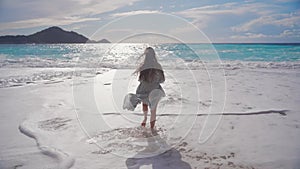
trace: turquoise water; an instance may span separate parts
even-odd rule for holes
[[[235,60],[256,61],[272,61],[276,62],[281,61],[299,61],[300,59],[300,44],[296,45],[296,44],[293,45],[287,44],[242,44],[244,45],[238,44],[221,44],[219,45],[215,45],[216,48],[221,58],[223,58],[226,60]]]
[[[205,44],[198,44],[180,45],[182,44],[176,45],[172,45],[167,45],[167,50],[174,51],[176,55],[182,58],[194,59],[198,57],[194,54],[196,53],[200,58],[204,57],[205,58],[209,57],[214,58],[216,53],[217,53],[221,60],[228,60],[251,61],[265,61],[270,62],[270,61],[274,62],[291,61],[300,61],[300,44],[215,44],[211,45]],[[195,51],[190,51],[190,45]],[[215,49],[216,51],[211,50]]]
[[[288,61],[300,61],[300,44],[213,44],[215,45],[207,44],[157,44],[153,45],[145,44],[124,44],[120,45],[116,44],[26,44],[14,45],[8,44],[10,45],[0,45],[0,57],[9,59],[30,58],[38,58],[61,59],[69,59],[80,56],[83,57],[101,57],[109,55],[115,58],[121,57],[125,58],[140,55],[146,46],[153,46],[158,55],[162,55],[165,57],[175,57],[187,60],[192,60],[204,58],[215,58],[217,53],[221,60],[257,61],[277,62]]]

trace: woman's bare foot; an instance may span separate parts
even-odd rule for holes
[[[146,122],[142,122],[141,125],[143,127],[147,126],[146,125]]]

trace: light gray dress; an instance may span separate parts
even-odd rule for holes
[[[157,105],[161,98],[165,96],[165,93],[163,89],[160,84],[161,83],[164,81],[162,79],[158,74],[156,78],[155,76],[153,82],[148,82],[144,80],[141,80],[139,85],[136,91],[136,94],[130,93],[125,96],[123,103],[123,109],[125,109],[133,111],[136,107],[138,104],[142,102],[146,104],[152,109],[156,108]]]
[[[155,75],[152,82],[148,82],[144,80],[141,80],[136,92],[137,97],[144,103],[146,104],[152,109],[156,108],[157,105],[161,98],[165,96],[165,93],[163,89],[160,84],[160,83],[164,82],[160,79],[162,79],[159,74],[155,74]]]

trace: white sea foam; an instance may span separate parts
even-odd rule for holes
[[[38,131],[33,127],[34,125],[34,123],[32,123],[28,120],[27,120],[20,124],[19,128],[20,132],[21,132],[27,136],[32,138],[35,139],[36,142],[38,147],[41,151],[44,154],[58,160],[59,163],[58,168],[61,169],[67,169],[72,167],[75,161],[75,159],[70,156],[66,153],[56,148],[49,146],[42,141],[44,141],[41,136],[42,135],[35,133]]]
[[[235,69],[239,68],[239,69],[243,68],[247,68],[254,69],[259,68],[276,69],[300,69],[300,62],[288,62],[290,61],[282,62],[269,62],[261,61],[263,62],[255,61],[223,61],[224,68],[226,68],[231,69],[229,68]]]
[[[91,68],[40,68],[1,68],[0,71],[0,88],[9,87],[14,87],[27,85],[46,84],[57,83],[62,82],[68,79],[72,79],[75,76],[88,77],[97,75],[108,69],[104,69],[100,68],[99,69]]]
[[[114,68],[134,68],[138,66],[137,58],[133,57],[126,58],[102,57],[104,58],[96,57],[77,57],[70,59],[45,58],[31,57],[15,59],[7,58],[0,56],[0,68],[29,68],[75,68],[79,67],[88,68],[97,68],[101,67]],[[169,68],[173,68],[177,69],[181,66],[185,66],[192,69],[201,69],[204,64],[214,67],[221,65],[219,64],[225,65],[224,69],[225,68],[233,67],[238,68],[272,68],[279,69],[277,68],[292,69],[300,69],[300,61],[269,62],[267,61],[243,61],[237,60],[233,61],[225,60],[193,60],[177,58],[172,58],[164,57],[160,62],[164,67]]]
[[[0,60],[0,88],[7,87],[23,86],[27,84],[46,83],[55,83],[66,79],[70,79],[74,76],[81,76],[82,73],[87,73],[93,76],[97,74],[97,70],[102,68],[115,69],[135,69],[139,64],[134,57],[126,59],[122,58],[104,57],[105,58],[89,57],[78,57],[70,59],[44,58],[29,58],[31,57],[14,59],[2,57]],[[228,61],[214,60],[210,61],[192,60],[185,60],[178,58],[171,58],[165,57],[160,62],[165,69],[191,69],[193,70],[198,69],[202,70],[209,69],[222,69],[226,70],[245,69],[300,69],[300,61],[289,62],[289,61],[284,62],[248,61]]]

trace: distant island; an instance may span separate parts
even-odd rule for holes
[[[34,44],[32,43],[39,44],[45,44],[64,43],[109,43],[111,42],[105,39],[104,39],[97,41],[88,39],[88,38],[82,35],[72,31],[66,31],[59,27],[54,26],[35,33],[27,36],[25,35],[21,35],[11,36],[13,35],[0,36],[0,44]]]

